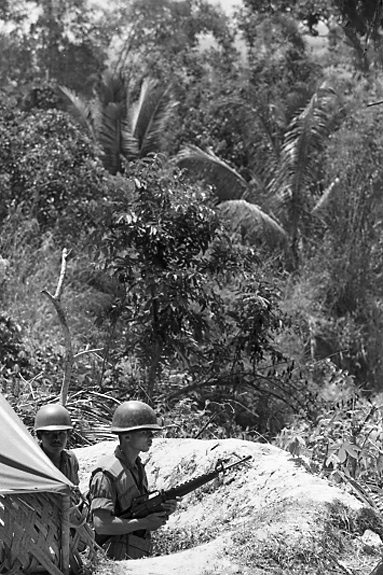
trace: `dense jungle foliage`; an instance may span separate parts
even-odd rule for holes
[[[107,436],[111,414],[117,402],[134,397],[150,402],[162,416],[167,436],[220,437],[235,436],[278,443],[327,472],[340,467],[353,476],[381,475],[383,311],[382,277],[383,159],[383,6],[374,0],[294,0],[243,0],[231,16],[205,0],[155,0],[101,3],[82,0],[16,0],[0,4],[0,287],[0,368],[2,392],[30,428],[37,408],[48,401],[65,401],[76,423],[73,444],[82,445]]]

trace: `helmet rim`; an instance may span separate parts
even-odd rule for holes
[[[73,426],[65,425],[45,425],[47,426],[42,425],[44,426],[35,427],[35,431],[60,431],[69,430],[73,429]]]
[[[147,425],[142,425],[126,427],[121,427],[113,426],[110,431],[114,434],[119,434],[131,431],[141,430],[146,429],[156,431],[161,431],[162,429],[161,425],[155,424],[145,424]]]

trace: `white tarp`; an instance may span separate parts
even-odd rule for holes
[[[19,417],[0,392],[0,494],[42,491],[64,491],[73,485],[54,465],[41,449]]]

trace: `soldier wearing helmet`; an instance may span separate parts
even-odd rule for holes
[[[73,452],[66,450],[68,438],[68,432],[73,428],[69,412],[64,406],[57,404],[47,404],[40,408],[35,416],[34,429],[42,449],[55,466],[75,485],[79,485],[79,463],[77,457]]]
[[[119,517],[120,513],[129,509],[135,498],[148,493],[148,482],[144,467],[139,456],[139,452],[148,452],[152,444],[153,434],[161,430],[154,411],[149,405],[140,401],[126,401],[117,407],[113,416],[111,430],[119,439],[119,444],[112,455],[101,461],[92,474],[90,486],[91,513],[96,535],[96,541],[104,547],[108,557],[115,560],[134,559],[149,555],[151,549],[150,532],[156,530],[165,524],[169,514],[176,510],[176,501],[169,501],[163,504],[163,512],[155,513],[139,519],[128,519]]]

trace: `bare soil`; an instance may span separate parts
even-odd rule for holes
[[[307,471],[300,460],[275,446],[236,439],[214,440],[179,439],[156,439],[145,461],[151,489],[166,489],[212,470],[220,459],[227,464],[249,455],[253,456],[249,463],[229,471],[183,498],[176,513],[171,516],[166,526],[154,533],[154,556],[146,559],[115,562],[102,559],[96,570],[97,575],[252,575],[339,574],[368,575],[379,561],[383,551],[383,545],[378,534],[381,519],[350,493]],[[87,489],[90,474],[100,457],[113,451],[116,442],[103,442],[96,445],[76,450],[81,469],[81,488]]]

